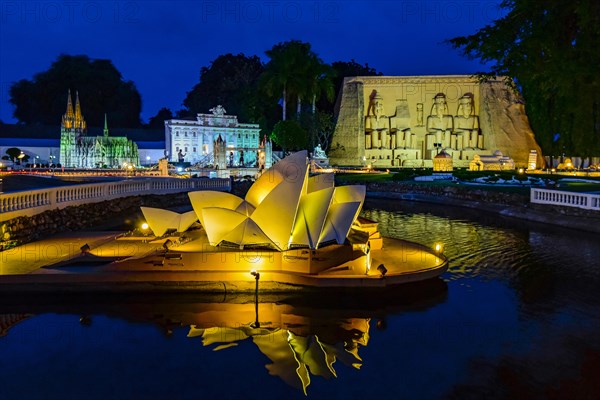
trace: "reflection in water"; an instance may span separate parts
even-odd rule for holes
[[[344,364],[359,369],[362,364],[362,360],[358,354],[359,347],[368,345],[370,323],[368,318],[353,318],[337,321],[333,324],[319,324],[319,334],[306,332],[306,326],[295,329],[267,328],[252,328],[248,326],[242,326],[237,328],[225,327],[216,327],[204,329],[199,329],[194,326],[190,328],[189,337],[201,336],[204,346],[216,344],[215,351],[237,346],[237,342],[250,338],[260,351],[270,359],[272,363],[266,366],[270,374],[280,378],[290,385],[302,390],[306,395],[311,375],[327,378],[338,377],[333,364],[338,360]],[[302,334],[296,334],[293,330],[299,330]]]
[[[260,293],[257,319],[253,295],[239,296],[164,295],[159,297],[129,296],[40,298],[0,295],[0,360],[0,398],[39,398],[39,386],[47,398],[65,399],[146,398],[304,398],[304,392],[315,398],[399,398],[421,399],[508,398],[600,398],[600,249],[597,235],[488,215],[474,210],[413,203],[369,201],[362,215],[380,222],[380,229],[389,236],[409,239],[429,246],[442,241],[450,270],[439,279],[420,286],[401,286],[383,293],[377,290],[363,293],[326,292],[293,297]]]
[[[100,298],[45,297],[32,299],[26,305],[20,300],[3,299],[0,303],[0,324],[6,330],[31,316],[17,313],[25,309],[35,313],[51,312],[78,315],[81,326],[94,328],[93,320],[100,315],[123,319],[131,323],[155,324],[169,338],[178,330],[187,329],[187,337],[192,339],[201,338],[203,346],[213,346],[214,351],[233,352],[240,342],[250,341],[271,361],[266,366],[269,373],[306,394],[312,377],[337,378],[336,364],[358,369],[364,364],[358,350],[369,344],[371,320],[375,320],[378,328],[384,327],[386,318],[409,311],[422,310],[445,301],[448,285],[438,278],[427,282],[405,285],[402,291],[381,289],[355,292],[326,291],[318,296],[262,296],[266,302],[254,303],[254,295],[229,297],[225,303],[222,295],[186,295],[140,299],[136,297],[111,298],[108,302]]]

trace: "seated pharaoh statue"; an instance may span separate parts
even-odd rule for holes
[[[454,120],[456,140],[456,149],[465,149],[469,148],[474,149],[476,148],[483,149],[483,137],[480,133],[478,116],[474,114],[475,110],[474,97],[473,93],[466,93],[458,100],[459,106],[458,104],[457,114]]]
[[[450,146],[451,133],[453,130],[453,118],[449,113],[445,94],[441,93],[437,93],[433,100],[434,102],[430,114],[427,118],[427,126],[426,148],[429,150],[435,147],[449,148]]]
[[[365,128],[366,132],[365,137],[365,149],[378,148],[390,148],[389,129],[389,118],[385,115],[382,97],[376,92],[375,93],[371,100],[371,104],[368,111],[365,123]]]
[[[415,142],[414,138],[415,134],[410,131],[410,113],[408,103],[406,100],[402,99],[397,101],[395,116],[390,117],[391,137],[391,148],[394,149],[400,148],[405,149],[412,149]]]

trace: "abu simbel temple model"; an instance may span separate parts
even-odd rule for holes
[[[78,93],[76,95],[76,101],[75,110],[73,109],[70,90],[68,94],[66,113],[62,116],[60,147],[60,163],[65,167],[86,168],[119,167],[125,164],[139,165],[139,157],[137,144],[125,137],[110,136],[105,115],[103,136],[87,136],[87,125],[81,111]]]
[[[454,167],[467,167],[476,155],[488,155],[498,150],[515,160],[516,165],[526,165],[531,150],[536,150],[541,162],[541,151],[535,140],[522,104],[517,97],[501,79],[482,83],[469,76],[411,76],[407,77],[357,77],[345,78],[338,102],[338,120],[331,144],[329,155],[331,164],[344,165],[362,165],[370,164],[375,167],[432,167],[435,156],[442,150],[452,157]]]

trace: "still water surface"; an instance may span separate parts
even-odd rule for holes
[[[148,298],[37,299],[1,298],[0,312],[0,398],[104,399],[111,398],[153,398],[194,399],[217,398],[395,398],[418,399],[445,398],[599,398],[600,390],[600,250],[596,235],[481,214],[475,211],[429,205],[370,200],[362,215],[380,222],[380,231],[389,236],[412,240],[429,246],[442,241],[450,270],[439,279],[425,285],[402,287],[384,294],[348,295],[333,294],[310,298],[261,297],[258,311],[260,327],[255,326],[256,315],[252,297],[174,295]]]

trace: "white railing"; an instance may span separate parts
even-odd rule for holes
[[[185,179],[151,178],[149,179],[137,179],[125,181],[87,184],[58,187],[46,189],[0,194],[0,221],[4,221],[21,216],[32,216],[48,210],[104,201],[127,196],[155,194],[166,194],[202,190],[229,191],[231,187],[230,179]]]
[[[531,197],[530,199],[531,203],[555,205],[562,206],[575,207],[585,209],[596,210],[600,211],[600,195],[596,194],[567,192],[565,191],[531,188]]]

